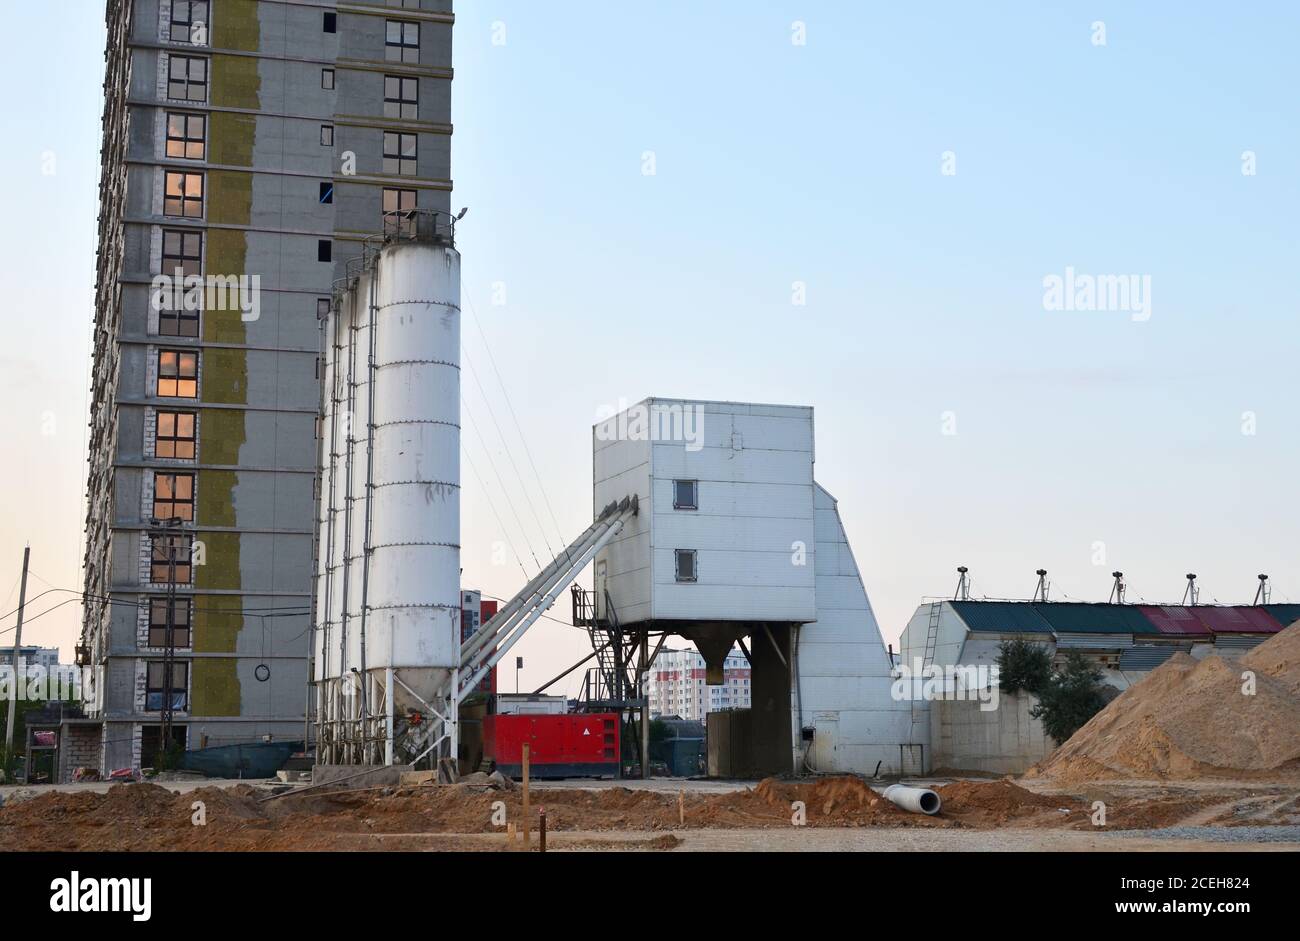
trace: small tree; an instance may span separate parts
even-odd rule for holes
[[[1037,694],[1048,685],[1051,675],[1051,656],[1043,645],[1017,637],[999,644],[999,653],[996,660],[999,670],[999,685],[1002,693],[1013,694],[1023,691]]]
[[[1042,720],[1044,729],[1059,745],[1066,741],[1104,707],[1107,702],[1102,684],[1103,672],[1097,665],[1077,650],[1068,654],[1062,667],[1051,674],[1049,682],[1036,694],[1039,701],[1030,711],[1031,716]]]

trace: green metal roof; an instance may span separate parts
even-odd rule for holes
[[[1300,604],[1269,604],[1262,607],[1285,627],[1289,627],[1300,619]]]
[[[971,601],[952,601],[952,606],[970,630],[978,632],[1040,634],[1052,634],[1051,626],[1035,610],[1035,605],[1025,602]]]
[[[1160,633],[1157,627],[1134,606],[1098,603],[1060,602],[1056,603],[1041,603],[1033,605],[1038,614],[1058,633],[1143,634],[1155,635]]]

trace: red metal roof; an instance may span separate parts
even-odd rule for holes
[[[1167,605],[1163,606],[1140,606],[1139,610],[1158,628],[1161,633],[1205,636],[1213,634],[1246,634],[1277,633],[1282,627],[1264,608],[1249,606],[1199,606],[1191,607]]]
[[[1194,610],[1195,616],[1204,623],[1216,634],[1253,633],[1277,633],[1282,629],[1281,624],[1261,608],[1243,606],[1225,607],[1198,606]]]
[[[1143,605],[1138,608],[1156,627],[1161,633],[1168,634],[1199,635],[1210,635],[1212,630],[1185,606],[1155,606]]]

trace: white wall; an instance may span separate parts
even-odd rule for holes
[[[816,487],[816,550],[815,572],[817,619],[799,629],[797,656],[798,682],[793,692],[793,732],[797,761],[801,747],[800,724],[814,726],[817,730],[809,760],[816,771],[873,772],[880,761],[882,773],[898,773],[902,757],[899,746],[915,742],[923,729],[912,730],[913,710],[908,702],[895,702],[890,694],[893,681],[887,651],[833,497],[820,486]],[[918,710],[919,723],[928,721],[926,712]]]
[[[635,491],[640,498],[640,513],[619,538],[596,557],[597,574],[604,563],[609,591],[624,625],[642,620],[810,621],[817,615],[812,558],[815,551],[813,500],[813,417],[812,408],[660,399],[648,399],[595,428],[595,509]],[[635,410],[688,413],[687,437],[664,437],[658,422],[650,422],[653,440],[636,440]],[[673,509],[673,480],[698,480],[698,510]],[[684,584],[676,580],[675,553],[680,548],[697,552],[698,579]],[[806,564],[795,562],[801,546]]]

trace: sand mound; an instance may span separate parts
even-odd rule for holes
[[[1300,777],[1300,628],[1297,624],[1231,663],[1215,655],[1198,662],[1181,652],[1118,697],[1031,772],[1069,783],[1106,778],[1163,779]],[[1245,671],[1254,671],[1254,696],[1243,691]]]

